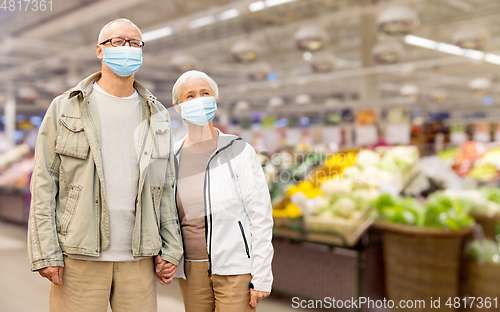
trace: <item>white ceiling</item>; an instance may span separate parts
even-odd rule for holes
[[[170,65],[170,59],[177,54],[188,54],[197,59],[197,68],[207,72],[219,83],[221,105],[231,105],[242,99],[250,101],[254,107],[263,107],[271,96],[282,96],[290,106],[297,95],[304,93],[310,94],[316,107],[329,98],[339,98],[339,106],[347,107],[386,106],[407,106],[434,109],[457,107],[479,110],[494,109],[495,104],[500,106],[500,66],[404,44],[403,37],[391,37],[381,34],[376,35],[377,42],[396,41],[403,43],[406,52],[401,64],[363,67],[361,20],[368,15],[375,16],[390,5],[406,5],[415,9],[419,14],[420,24],[411,34],[436,41],[451,43],[452,34],[463,25],[482,25],[490,31],[492,39],[485,52],[500,54],[500,1],[478,0],[299,0],[253,12],[248,9],[253,0],[66,0],[53,2],[53,12],[0,12],[0,94],[5,93],[10,82],[17,89],[28,86],[38,89],[40,98],[49,100],[55,95],[46,91],[49,83],[54,92],[63,91],[93,72],[99,70],[100,64],[95,55],[95,43],[101,27],[112,19],[126,17],[135,22],[144,33],[167,26],[173,29],[172,35],[146,43],[144,50],[144,64],[136,77],[150,86],[161,101],[169,107],[171,87],[179,74]],[[299,27],[309,24],[321,25],[332,39],[325,49],[336,56],[336,70],[326,74],[314,74],[293,41],[293,36]],[[251,82],[247,75],[253,66],[235,62],[230,53],[231,46],[239,40],[254,40],[261,49],[260,59],[268,63],[279,78],[276,82]],[[493,88],[489,94],[495,101],[493,107],[484,108],[483,95],[473,94],[467,87],[470,80],[479,76],[493,79]],[[237,18],[194,29],[187,28],[189,22],[201,17],[218,14],[232,8],[238,9],[240,14]],[[406,82],[420,86],[421,94],[417,100],[409,101],[400,97],[399,90]],[[449,96],[445,103],[435,104],[430,97],[434,89],[447,90]],[[364,97],[368,83],[374,90],[369,98]],[[19,100],[21,109],[29,109],[30,105]]]

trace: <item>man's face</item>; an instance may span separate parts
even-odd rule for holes
[[[134,25],[130,23],[117,21],[110,25],[106,32],[104,37],[102,41],[104,41],[113,38],[120,38],[129,40],[132,39],[141,40],[142,38],[141,34],[138,28],[134,26]],[[113,47],[110,42],[103,45],[97,45],[96,50],[97,56],[102,62],[104,54],[104,48],[111,48]],[[125,46],[129,46],[129,43],[126,43]],[[107,65],[103,63],[103,66],[107,66]]]

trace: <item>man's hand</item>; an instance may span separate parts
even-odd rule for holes
[[[43,277],[46,278],[50,281],[56,285],[63,285],[63,267],[49,267],[42,269],[38,270],[39,274]]]
[[[265,292],[259,291],[252,289],[250,289],[250,306],[254,309],[256,309],[257,306],[260,301],[265,298],[269,296],[270,294],[269,292]]]
[[[155,256],[155,273],[158,279],[159,279],[159,283],[163,285],[166,285],[171,283],[174,277],[177,267],[171,263],[166,261],[162,259],[160,255]]]

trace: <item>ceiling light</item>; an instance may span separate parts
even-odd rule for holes
[[[239,16],[239,11],[236,9],[232,9],[225,11],[219,14],[218,16],[218,20],[221,21],[228,20]]]
[[[243,63],[249,63],[255,61],[259,56],[259,48],[256,43],[250,40],[243,40],[234,44],[231,49],[232,54],[234,59]]]
[[[162,28],[148,32],[147,32],[142,35],[142,39],[144,42],[151,41],[164,37],[171,35],[173,33],[173,29],[172,28],[167,26],[167,27]]]
[[[391,6],[384,10],[379,16],[377,20],[377,23],[380,31],[390,35],[404,35],[410,33],[419,23],[418,15],[416,11],[408,7],[402,6]]]
[[[252,65],[248,75],[250,80],[255,81],[263,81],[268,80],[269,73],[271,72],[271,67],[268,63],[264,62],[259,62]]]
[[[205,26],[212,24],[216,22],[216,20],[214,16],[206,16],[192,21],[188,24],[188,28],[193,29]]]
[[[483,60],[487,62],[496,64],[500,65],[500,56],[493,54],[485,54],[484,52],[471,49],[464,49],[459,46],[438,42],[431,40],[411,35],[406,35],[404,41],[408,44],[430,49],[433,50],[437,50],[441,52],[457,55],[477,60]]]
[[[463,55],[463,51],[464,52],[461,48],[457,46],[444,43],[439,43],[436,48],[439,51],[451,54],[459,55]]]
[[[405,52],[403,46],[398,42],[386,42],[378,44],[373,48],[372,53],[374,59],[377,63],[382,64],[394,64],[400,62]]]
[[[268,8],[269,7],[270,7],[287,3],[296,1],[298,0],[266,0],[265,2]]]
[[[411,84],[405,84],[400,90],[400,94],[405,97],[411,98],[415,98],[418,97],[419,93],[419,87],[415,85]]]
[[[306,94],[300,94],[295,98],[295,102],[296,104],[301,106],[304,105],[308,105],[312,104],[312,99],[310,95]]]
[[[266,6],[265,2],[263,1],[256,1],[258,2],[254,2],[249,5],[249,10],[253,12],[261,10],[265,8]]]
[[[275,109],[283,107],[285,103],[284,99],[280,97],[271,97],[268,103],[268,108],[273,109]]]
[[[310,51],[314,51],[318,50],[322,48],[330,41],[330,37],[326,31],[321,27],[317,25],[305,25],[298,30],[294,35],[294,39],[298,48],[303,50]]]
[[[333,54],[329,52],[316,52],[318,53],[314,54],[311,62],[311,67],[314,72],[321,73],[329,72],[334,70],[335,66],[335,58]]]
[[[480,77],[474,79],[470,81],[469,86],[470,89],[477,93],[485,93],[491,89],[492,83],[490,79],[482,77]]]
[[[234,108],[234,111],[239,112],[245,112],[250,110],[250,103],[248,101],[242,100],[237,102]]]
[[[406,37],[405,35],[405,43],[430,49],[436,49],[437,42],[435,41],[411,35],[407,35]]]
[[[465,49],[476,49],[476,50],[485,48],[488,43],[491,39],[490,32],[485,28],[480,26],[476,26],[466,25],[458,29],[453,35],[452,39],[453,43]]]
[[[183,54],[176,54],[178,55],[174,55],[170,61],[170,64],[176,72],[184,72],[190,70],[196,69],[197,65],[197,62],[195,58],[189,55]]]
[[[464,56],[473,59],[482,60],[484,57],[485,53],[484,53],[480,51],[474,50],[464,49]]]
[[[490,63],[494,63],[495,64],[500,65],[500,56],[498,55],[490,54],[486,54],[484,58],[485,61]]]

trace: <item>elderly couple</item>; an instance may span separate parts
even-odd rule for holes
[[[157,310],[156,279],[164,286],[177,277],[187,312],[217,311],[224,312],[254,311],[259,301],[270,294],[272,282],[272,222],[270,198],[263,172],[253,148],[239,137],[225,134],[213,127],[212,120],[217,109],[218,88],[216,83],[203,72],[187,71],[177,81],[172,90],[173,105],[188,126],[188,135],[173,146],[169,114],[150,92],[133,79],[142,62],[141,31],[128,19],[118,19],[104,26],[99,36],[96,52],[102,64],[102,71],[87,78],[52,102],[39,129],[31,188],[32,197],[29,222],[28,249],[32,270],[51,281],[50,298],[50,312],[106,312],[109,304],[114,312],[145,312]]]

